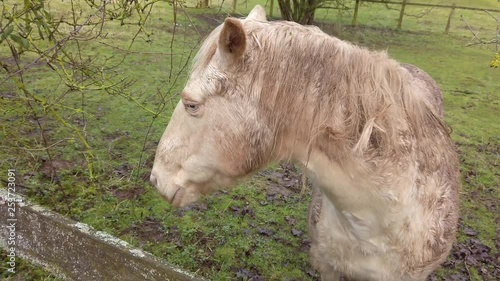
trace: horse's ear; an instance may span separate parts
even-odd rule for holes
[[[218,43],[218,46],[222,54],[234,59],[241,57],[245,51],[246,45],[246,35],[240,20],[232,18],[226,18],[221,31]]]
[[[249,19],[259,21],[267,21],[265,9],[261,6],[260,5],[256,5],[249,14],[246,19]]]

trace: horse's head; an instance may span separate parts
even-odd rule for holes
[[[239,179],[260,168],[270,160],[273,136],[269,129],[262,122],[258,107],[258,96],[252,92],[252,78],[244,69],[251,62],[248,55],[250,47],[244,25],[250,21],[266,21],[266,16],[262,7],[256,6],[245,20],[229,18],[206,39],[198,54],[190,77],[182,93],[182,98],[176,107],[158,146],[151,175],[151,181],[165,198],[176,207],[184,206],[195,201],[203,194],[207,194],[220,188],[229,187]]]

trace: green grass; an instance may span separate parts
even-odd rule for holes
[[[70,91],[60,100],[66,89],[59,75],[43,65],[30,68],[24,77],[29,90],[52,103],[61,100],[56,109],[66,122],[79,129],[92,147],[95,179],[91,180],[84,155],[85,149],[72,131],[38,107],[36,109],[49,141],[51,155],[61,166],[57,173],[60,186],[51,182],[47,170],[48,156],[42,148],[40,131],[23,97],[12,82],[0,84],[0,157],[0,167],[4,170],[14,167],[18,170],[21,191],[32,200],[79,221],[87,223],[97,229],[109,232],[170,262],[214,280],[226,280],[255,273],[269,280],[312,280],[305,241],[307,237],[306,224],[308,195],[293,194],[285,199],[267,203],[266,192],[270,183],[264,176],[255,176],[229,192],[206,197],[196,207],[182,211],[171,208],[147,182],[155,147],[168,121],[172,106],[177,100],[175,93],[181,92],[188,70],[183,68],[200,39],[197,31],[189,24],[194,23],[203,35],[211,29],[206,22],[195,17],[203,14],[210,18],[217,10],[188,10],[192,17],[179,16],[177,33],[171,49],[173,22],[171,6],[161,3],[155,8],[145,29],[151,36],[140,34],[122,63],[118,64],[137,29],[134,25],[121,27],[118,21],[112,21],[104,27],[108,35],[97,42],[82,42],[83,53],[89,57],[96,57],[96,64],[117,65],[106,72],[115,81],[125,80],[129,85],[123,92],[112,95],[103,91]],[[443,89],[447,123],[453,128],[453,136],[460,154],[463,182],[461,206],[462,217],[461,224],[478,231],[478,239],[496,253],[495,239],[499,216],[493,206],[499,199],[500,174],[498,166],[500,135],[500,125],[492,119],[498,116],[500,95],[499,70],[488,68],[494,49],[490,46],[465,47],[471,36],[463,27],[456,12],[450,35],[443,34],[448,11],[439,9],[419,19],[406,17],[401,31],[394,31],[399,12],[388,11],[381,5],[372,4],[361,7],[357,28],[343,26],[351,21],[351,13],[318,12],[317,19],[324,20],[323,29],[339,37],[373,49],[386,50],[397,60],[414,64],[428,72]],[[476,12],[466,16],[468,23],[484,29],[481,34],[485,36],[495,28],[486,14]],[[457,4],[494,8],[497,2],[484,1],[456,1]],[[60,16],[69,8],[67,2],[51,2],[51,8]],[[238,4],[238,12],[245,14],[259,1]],[[441,268],[437,275],[444,281],[455,271]],[[162,104],[166,105],[157,118],[144,108],[157,112]],[[482,280],[476,268],[470,268],[474,280]],[[23,270],[25,276],[39,276],[37,270]],[[226,3],[221,12],[230,12],[231,3]],[[470,238],[461,232],[458,240],[463,242]],[[169,77],[169,72],[180,74],[178,80]],[[9,54],[3,44],[0,48],[1,54]],[[29,62],[35,56],[29,53],[24,59]],[[292,229],[302,231],[302,235],[293,235]],[[408,8],[408,14],[423,10]],[[75,52],[77,46],[71,45],[67,50]],[[129,97],[135,98],[138,103],[130,102]]]

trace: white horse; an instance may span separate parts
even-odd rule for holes
[[[270,162],[289,159],[302,164],[316,187],[310,209],[311,256],[313,265],[319,270],[324,280],[338,280],[341,273],[351,278],[365,280],[423,280],[446,259],[455,238],[457,225],[459,177],[457,157],[447,129],[442,120],[442,103],[439,89],[430,77],[413,66],[402,66],[382,52],[372,52],[325,34],[315,27],[305,27],[291,22],[267,22],[264,10],[257,5],[246,19],[228,18],[208,36],[196,57],[190,77],[157,149],[151,180],[165,198],[175,206],[184,206],[215,190],[234,186],[237,181],[263,168]]]

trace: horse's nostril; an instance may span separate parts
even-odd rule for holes
[[[150,181],[153,186],[156,187],[157,187],[157,179],[152,172],[150,176]]]

